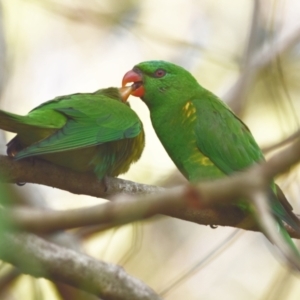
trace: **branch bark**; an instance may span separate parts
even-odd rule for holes
[[[60,246],[53,244],[33,235],[17,233],[11,234],[5,233],[1,235],[0,253],[1,259],[16,266],[24,272],[36,277],[43,277],[55,281],[62,282],[98,296],[105,300],[142,300],[157,300],[161,299],[155,292],[139,280],[130,276],[120,267],[94,259],[88,256]]]
[[[14,183],[23,182],[40,184],[61,189],[76,194],[83,194],[98,197],[108,197],[120,193],[132,194],[149,193],[156,192],[163,189],[155,186],[145,185],[120,179],[112,178],[107,178],[102,181],[98,180],[92,173],[78,173],[62,167],[54,165],[43,160],[37,159],[26,159],[18,161],[12,159],[6,156],[0,155],[0,172],[1,174],[0,181],[8,183]]]

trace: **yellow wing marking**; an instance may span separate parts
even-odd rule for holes
[[[185,116],[187,118],[191,118],[189,117],[193,116],[193,120],[197,117],[195,116],[196,110],[193,104],[189,101],[183,106],[184,117]]]
[[[204,156],[204,158],[203,156],[200,160],[201,165],[207,166],[214,165],[209,158]]]

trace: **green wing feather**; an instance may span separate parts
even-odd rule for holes
[[[136,137],[142,131],[142,125],[137,115],[126,105],[102,95],[92,94],[77,94],[67,97],[62,97],[48,102],[29,113],[28,118],[34,117],[35,120],[42,120],[48,116],[50,111],[55,119],[61,118],[65,120],[63,126],[52,134],[39,142],[33,144],[21,151],[16,155],[16,159],[37,155],[46,154],[99,145],[103,143],[128,138]],[[109,101],[109,105],[106,105],[105,101]],[[101,97],[101,102],[98,101]]]
[[[49,111],[47,115],[39,114],[35,114],[35,116],[29,115],[23,116],[0,110],[0,128],[4,130],[16,133],[24,132],[28,130],[45,129],[57,129],[63,126],[65,122],[66,118],[63,116],[58,117],[56,112]],[[36,119],[36,115],[39,117]]]
[[[255,141],[251,133],[245,124],[233,114],[231,110],[220,101],[219,102],[213,94],[204,99],[191,101],[196,109],[196,115],[197,115],[195,132],[196,134],[196,141],[200,151],[210,159],[220,170],[226,174],[230,174],[235,171],[239,171],[263,160],[264,158],[259,147]],[[210,97],[214,97],[213,101],[211,101]]]
[[[192,101],[195,108],[197,117],[195,127],[196,140],[199,150],[211,160],[220,170],[226,174],[230,174],[236,171],[240,171],[254,164],[264,160],[263,154],[246,125],[237,117],[233,113],[224,103],[220,101],[213,95],[210,93],[206,99]],[[300,232],[300,225],[299,220],[295,219],[293,214],[290,215],[291,209],[286,208],[278,200],[276,195],[278,190],[273,182],[270,199],[274,213],[286,222],[296,230]],[[214,97],[214,99],[209,98]]]

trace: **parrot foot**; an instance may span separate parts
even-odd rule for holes
[[[14,158],[18,152],[22,150],[22,147],[19,141],[17,136],[15,136],[7,145],[7,151],[6,151],[8,156],[12,158]],[[17,182],[16,184],[19,186],[23,186],[27,183],[25,182]]]
[[[105,194],[108,190],[108,183],[109,177],[108,176],[104,176],[102,179],[102,182],[104,186],[104,192]]]
[[[15,157],[18,152],[22,150],[22,147],[17,136],[16,136],[6,145],[7,147],[7,151],[6,151],[8,156],[13,158],[14,157]]]
[[[215,229],[219,227],[216,225],[208,225],[213,229]]]

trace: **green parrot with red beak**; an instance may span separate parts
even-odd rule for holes
[[[93,93],[81,93],[58,97],[42,104],[35,108],[26,115],[22,116],[0,110],[0,128],[18,134],[7,144],[7,154],[16,159],[22,159],[28,157],[37,157],[48,161],[54,164],[68,168],[75,171],[94,173],[100,180],[105,176],[117,176],[128,171],[130,165],[139,159],[144,148],[145,140],[142,123],[136,113],[131,109],[126,101],[132,90],[131,86],[123,88],[111,88],[101,89]]]
[[[230,108],[215,95],[201,86],[189,72],[180,66],[164,61],[147,61],[138,64],[123,77],[122,85],[132,84],[133,89],[132,95],[140,98],[148,106],[152,123],[157,135],[170,157],[181,172],[189,181],[193,182],[216,179],[240,171],[264,160],[262,152],[248,128],[230,109]],[[270,187],[270,205],[282,236],[299,263],[300,255],[284,226],[282,220],[288,224],[300,234],[300,220],[292,213],[292,208],[277,185],[273,182]],[[241,200],[241,206],[245,207],[245,203]],[[249,204],[246,211],[251,211]]]

